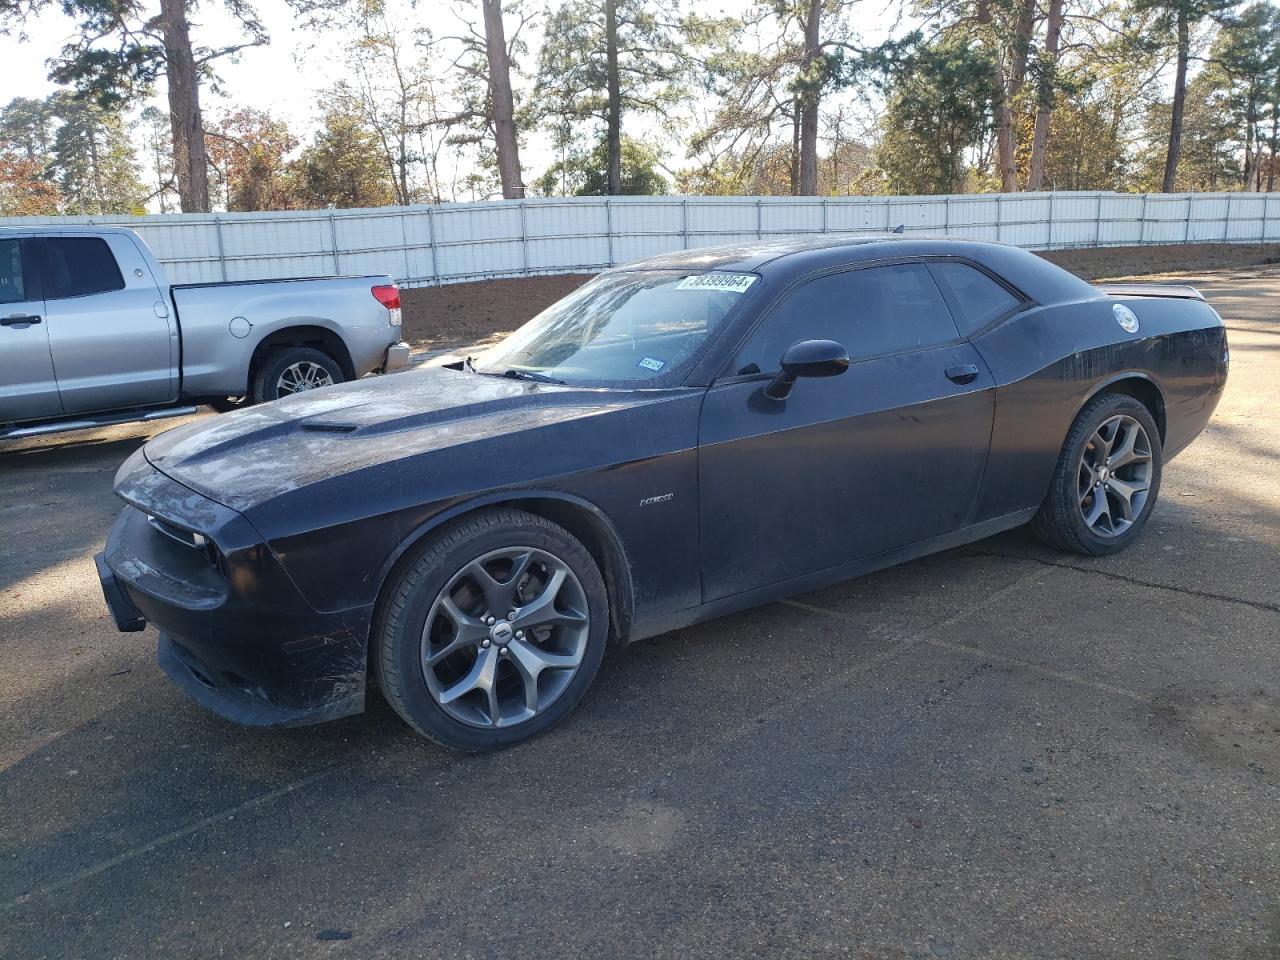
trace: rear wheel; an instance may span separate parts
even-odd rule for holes
[[[1089,402],[1076,418],[1059,455],[1049,493],[1032,523],[1032,530],[1047,544],[1082,554],[1098,556],[1119,552],[1133,542],[1146,524],[1157,498],[1161,479],[1162,453],[1158,429],[1146,405],[1126,394],[1105,394]]]
[[[477,514],[449,528],[428,543],[400,573],[387,594],[374,635],[373,665],[383,694],[396,712],[419,732],[445,746],[466,751],[489,750],[515,743],[549,729],[575,707],[592,681],[602,658],[608,631],[608,600],[601,574],[588,551],[562,527],[524,511],[501,509]]]
[[[277,350],[269,355],[260,365],[254,378],[252,394],[255,403],[267,402],[291,395],[343,382],[345,378],[339,364],[331,357],[321,351],[308,347],[292,346]]]

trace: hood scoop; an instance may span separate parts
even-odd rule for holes
[[[307,421],[302,424],[300,429],[305,432],[310,432],[330,434],[347,434],[359,429],[359,425],[354,423],[329,421]]]

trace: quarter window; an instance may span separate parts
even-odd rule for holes
[[[21,248],[19,241],[15,239],[0,240],[0,303],[14,303],[26,300],[22,263]]]
[[[43,274],[46,299],[70,298],[124,289],[125,283],[107,241],[96,237],[54,237],[41,240]]]
[[[826,339],[840,342],[854,359],[910,350],[955,340],[959,334],[938,288],[924,264],[914,263],[862,269],[823,276],[809,281],[788,295],[781,305],[771,313],[736,360],[733,369],[738,374],[776,371],[784,349],[801,339]]]
[[[1017,307],[1021,301],[1006,288],[976,268],[960,262],[934,262],[931,267],[940,285],[948,290],[958,310],[956,321],[964,334],[970,334]]]

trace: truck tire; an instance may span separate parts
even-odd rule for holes
[[[286,396],[340,383],[346,379],[339,364],[331,357],[321,351],[308,347],[290,346],[273,351],[259,366],[253,381],[251,396],[254,403],[269,402]]]

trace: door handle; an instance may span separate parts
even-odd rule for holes
[[[40,316],[36,315],[12,315],[0,319],[0,326],[8,326],[38,324],[42,322]]]
[[[973,364],[957,364],[949,367],[944,371],[947,378],[958,384],[968,384],[972,382],[977,378],[979,371],[977,366]]]

